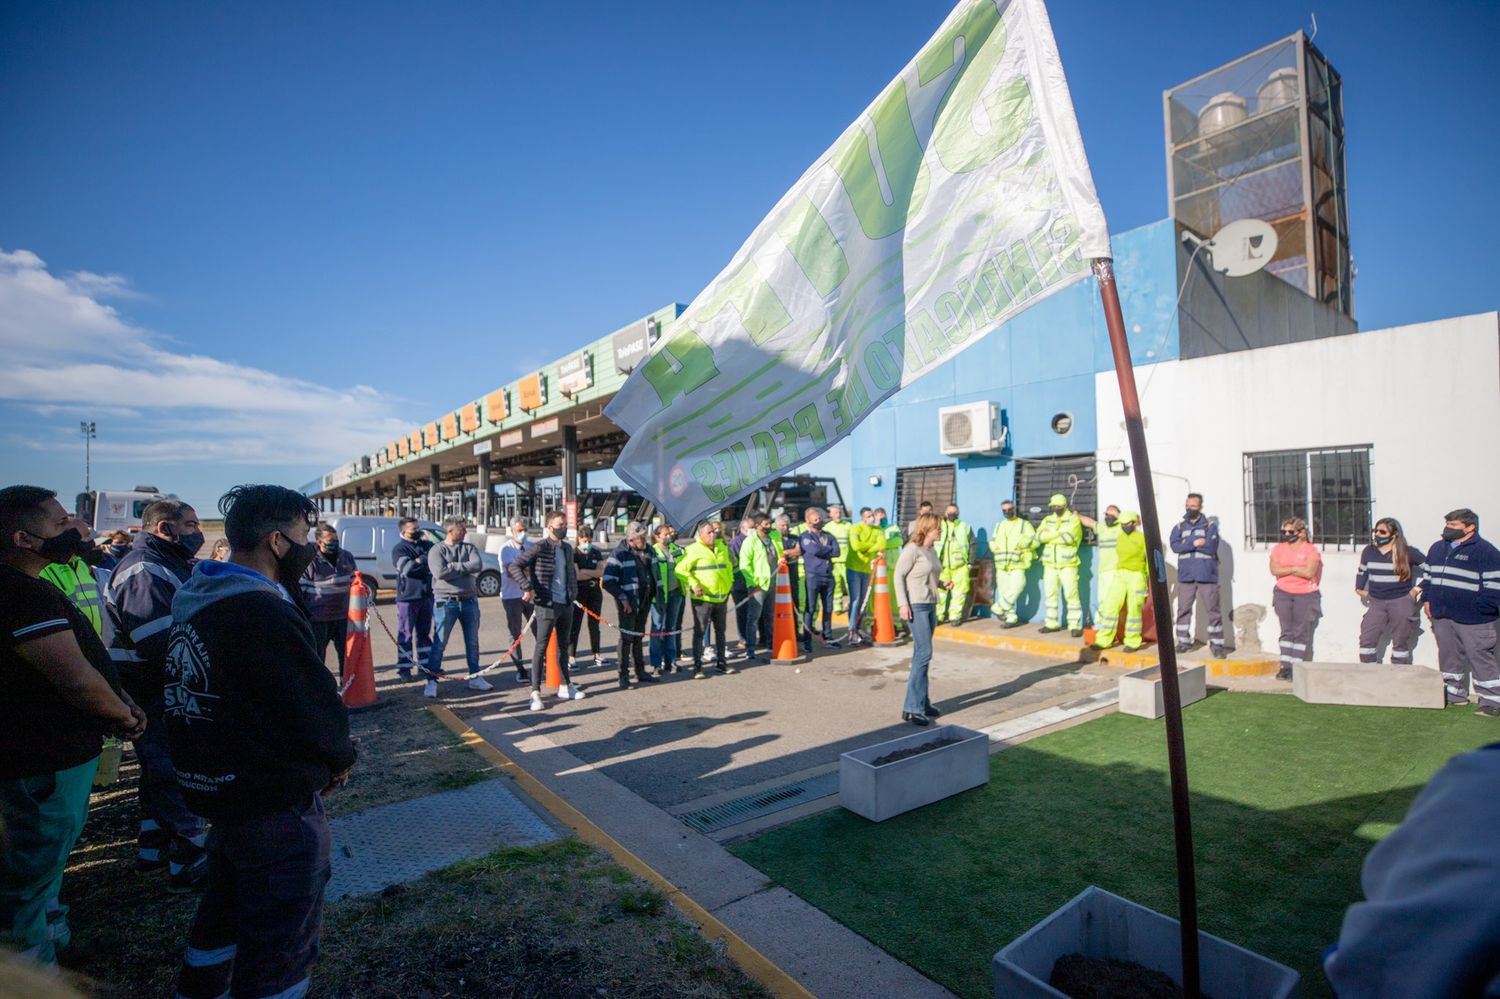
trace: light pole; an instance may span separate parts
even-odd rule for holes
[[[85,466],[85,492],[91,491],[90,479],[91,475],[90,469],[91,461],[91,442],[96,435],[96,424],[92,421],[80,421],[80,432],[85,440],[86,457]]]

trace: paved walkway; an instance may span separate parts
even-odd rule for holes
[[[377,892],[391,885],[409,881],[464,860],[481,857],[503,847],[533,846],[556,840],[561,835],[516,794],[507,780],[492,779],[467,787],[373,808],[332,820],[332,877],[325,896],[330,901]]]

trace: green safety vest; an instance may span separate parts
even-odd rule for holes
[[[938,547],[939,561],[942,569],[951,569],[968,566],[973,561],[974,543],[974,534],[972,528],[961,520],[950,522],[944,518]]]
[[[76,556],[67,563],[53,563],[43,569],[39,575],[62,592],[89,621],[97,633],[102,637],[102,600],[96,580],[87,564]]]
[[[657,593],[657,600],[665,602],[671,592],[680,589],[680,584],[675,571],[677,563],[683,555],[683,549],[674,543],[670,543],[664,552],[660,546],[652,545],[651,549],[654,555],[659,574]]]
[[[840,521],[836,523],[829,521],[823,525],[823,530],[833,536],[839,545],[840,551],[838,556],[831,561],[833,565],[842,566],[847,563],[849,551],[849,541],[853,525],[848,521]]]
[[[1138,528],[1133,532],[1120,532],[1117,547],[1118,563],[1113,568],[1123,572],[1147,573],[1147,549],[1143,531]]]
[[[859,572],[870,573],[873,558],[884,551],[885,539],[881,530],[873,525],[861,522],[852,525],[849,534],[849,551],[846,561],[846,568]]]
[[[1113,571],[1117,566],[1117,546],[1125,532],[1118,523],[1112,526],[1105,523],[1101,520],[1096,525],[1094,529],[1098,547],[1097,569],[1100,573]]]
[[[1037,541],[1036,529],[1026,518],[1018,516],[1014,518],[1000,520],[994,527],[989,542],[996,571],[1026,570],[1033,563]]]
[[[740,547],[739,569],[747,587],[754,589],[770,590],[775,586],[777,565],[779,564],[780,550],[778,539],[774,537],[770,538],[773,548],[777,555],[776,562],[772,561],[758,532],[747,537]]]
[[[733,557],[723,539],[717,539],[712,550],[696,540],[686,548],[675,569],[678,578],[690,599],[713,603],[723,603],[728,599],[733,586],[734,569]],[[695,585],[702,589],[702,595],[693,595],[693,589]]]
[[[1056,568],[1079,567],[1078,551],[1082,538],[1082,525],[1077,515],[1069,509],[1061,515],[1049,514],[1043,518],[1037,530],[1038,539],[1042,544],[1041,560],[1044,565]]]

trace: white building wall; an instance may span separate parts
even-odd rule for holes
[[[1275,651],[1279,625],[1270,609],[1272,582],[1267,566],[1270,545],[1246,543],[1244,459],[1245,453],[1372,444],[1373,517],[1392,516],[1400,520],[1410,540],[1424,551],[1439,536],[1444,512],[1466,506],[1479,514],[1481,534],[1500,541],[1500,314],[1490,313],[1137,368],[1164,537],[1181,517],[1185,493],[1197,490],[1220,525],[1222,605],[1234,608],[1233,627],[1240,647]],[[1359,549],[1324,549],[1323,615],[1315,636],[1315,655],[1322,661],[1357,661],[1359,623],[1365,610],[1352,590]],[[1109,459],[1130,460],[1115,377],[1112,372],[1096,376],[1100,508],[1112,501],[1127,510],[1137,507],[1134,476],[1109,473]],[[1418,663],[1436,665],[1436,646],[1425,626],[1414,656]]]

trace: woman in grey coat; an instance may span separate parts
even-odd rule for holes
[[[940,581],[941,566],[932,548],[942,533],[942,521],[930,512],[916,518],[908,542],[901,551],[891,578],[902,619],[908,622],[913,638],[913,657],[901,719],[918,726],[928,726],[941,712],[931,704],[929,697],[928,671],[931,660],[938,594],[953,585]]]

